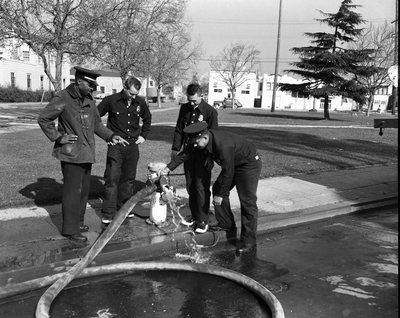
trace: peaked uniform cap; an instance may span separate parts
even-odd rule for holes
[[[76,70],[75,75],[75,76],[83,79],[89,82],[90,84],[98,86],[98,84],[96,80],[97,77],[101,76],[101,74],[97,72],[87,69],[84,68],[79,66],[75,66],[74,69]]]
[[[206,131],[208,126],[209,125],[205,122],[204,121],[200,122],[197,122],[190,125],[186,127],[183,131],[187,134],[188,138],[188,143],[194,143],[198,137],[202,135],[202,133]]]

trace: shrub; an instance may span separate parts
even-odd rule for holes
[[[49,102],[54,94],[54,91],[45,91],[43,95],[43,91],[44,90],[38,90],[34,91],[30,90],[22,90],[17,87],[10,87],[12,86],[4,87],[0,87],[0,102],[6,103],[23,102],[41,102],[43,96],[43,101]]]

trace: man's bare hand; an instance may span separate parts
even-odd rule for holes
[[[111,140],[111,141],[108,142],[109,145],[113,145],[113,146],[117,144],[122,144],[124,146],[130,145],[128,144],[130,143],[121,137],[117,135],[114,135]]]
[[[146,140],[141,136],[140,135],[136,141],[136,144],[140,144],[144,142]]]
[[[77,141],[78,137],[77,135],[71,134],[67,134],[63,136],[62,137],[59,141],[60,144],[73,144]]]

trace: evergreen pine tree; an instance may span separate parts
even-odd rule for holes
[[[311,43],[314,45],[306,47],[295,47],[290,50],[299,55],[300,61],[291,63],[296,69],[285,70],[285,72],[291,73],[299,75],[304,79],[302,83],[298,84],[279,84],[280,90],[297,92],[307,96],[311,96],[324,99],[324,119],[330,120],[329,109],[329,96],[341,96],[353,98],[357,102],[363,103],[365,98],[365,89],[355,81],[355,75],[372,71],[361,67],[362,62],[369,59],[370,50],[352,50],[345,47],[348,43],[353,42],[363,29],[357,27],[361,24],[365,23],[361,15],[351,10],[361,6],[352,4],[352,0],[343,0],[337,13],[326,13],[319,11],[325,18],[316,20],[326,24],[332,29],[331,33],[323,32],[309,33],[305,33],[305,35],[312,38]]]

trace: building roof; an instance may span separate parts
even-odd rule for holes
[[[118,72],[110,70],[92,70],[95,71],[101,74],[101,76],[108,77],[113,77],[120,78],[120,74]],[[70,75],[73,76],[75,75],[75,70],[73,66],[70,70]]]

